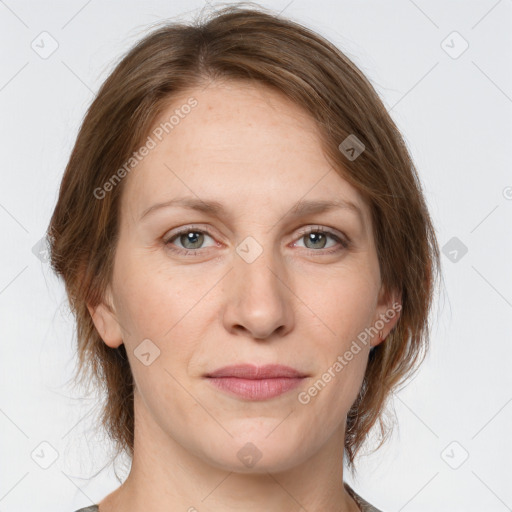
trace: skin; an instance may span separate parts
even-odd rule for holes
[[[130,474],[122,486],[100,502],[100,512],[165,511],[335,511],[351,512],[360,510],[343,486],[343,444],[347,414],[361,387],[370,348],[382,341],[397,322],[398,314],[350,361],[307,405],[298,402],[297,393],[308,389],[348,349],[357,336],[389,310],[398,297],[387,295],[382,287],[369,209],[358,192],[336,173],[323,154],[315,122],[305,112],[282,95],[264,87],[231,81],[194,88],[176,98],[159,121],[166,119],[192,96],[199,102],[126,178],[121,205],[121,223],[112,281],[104,304],[89,309],[104,343],[113,348],[125,343],[135,382],[135,454]],[[300,387],[270,400],[251,402],[219,392],[203,375],[225,365],[242,362],[287,364],[309,375]],[[219,201],[229,211],[225,217],[178,207],[159,209],[139,220],[144,210],[157,203],[184,196]],[[295,218],[289,214],[297,200],[340,199],[355,202],[363,216],[342,208]],[[159,348],[161,354],[147,367],[133,353],[145,338]],[[235,249],[248,236],[255,238],[263,252],[249,264]],[[249,441],[262,455],[254,467],[245,466],[236,454]],[[348,249],[330,235],[315,241],[303,230],[320,226],[352,241]],[[191,236],[200,228],[205,237],[188,240],[186,236],[171,238],[177,228],[191,226]],[[170,246],[189,254],[172,253]]]

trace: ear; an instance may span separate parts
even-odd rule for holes
[[[103,302],[94,307],[88,304],[87,307],[91,315],[94,324],[99,334],[105,343],[107,345],[112,348],[117,348],[123,343],[122,332],[116,314],[114,307],[110,305],[113,304],[111,291],[109,286],[106,293],[106,303]]]
[[[402,300],[401,293],[394,291],[388,292],[382,284],[380,291],[374,320],[372,325],[379,331],[372,339],[371,344],[372,347],[376,346],[383,342],[397,323],[400,317],[400,313],[402,309]]]

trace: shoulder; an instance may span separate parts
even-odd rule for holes
[[[382,512],[381,510],[376,508],[365,500],[360,496],[345,482],[344,483],[345,487],[349,493],[359,506],[362,512]]]
[[[82,508],[74,512],[98,512],[98,505],[94,505],[83,508]]]

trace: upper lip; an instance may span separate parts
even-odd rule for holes
[[[307,375],[291,367],[282,365],[270,364],[260,366],[249,364],[238,364],[223,367],[207,374],[206,377],[218,378],[221,377],[234,377],[248,379],[286,378],[296,378],[305,377]]]

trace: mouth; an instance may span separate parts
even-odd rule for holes
[[[253,401],[270,399],[281,395],[299,386],[308,375],[293,368],[288,366],[278,365],[272,365],[258,366],[245,364],[222,367],[210,373],[205,376],[211,384],[220,390],[230,395]]]

